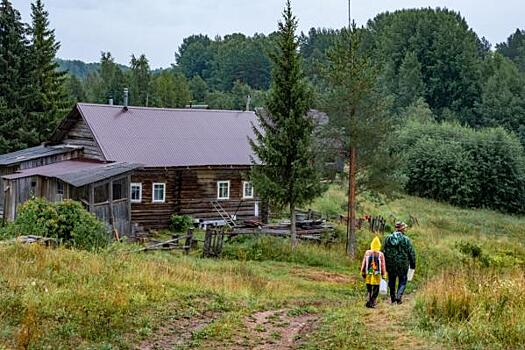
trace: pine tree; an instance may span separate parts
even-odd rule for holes
[[[347,254],[354,257],[356,246],[356,225],[355,221],[356,203],[356,178],[360,179],[359,187],[380,190],[390,189],[395,183],[392,179],[392,172],[389,168],[391,163],[387,153],[385,144],[391,124],[391,119],[387,117],[388,104],[379,92],[377,71],[370,58],[361,48],[362,36],[362,30],[356,29],[355,24],[351,30],[343,29],[340,37],[328,54],[329,60],[326,77],[330,92],[325,103],[325,110],[330,117],[327,131],[339,154],[344,154],[349,167],[349,185]]]
[[[31,41],[30,43],[31,97],[26,107],[29,119],[28,127],[35,138],[31,143],[39,143],[47,139],[55,128],[59,119],[67,108],[67,99],[64,84],[66,73],[58,71],[59,66],[55,61],[60,45],[55,38],[54,30],[49,29],[49,24],[48,15],[41,0],[36,0],[35,4],[31,4],[32,14],[32,24],[29,30]]]
[[[138,106],[146,106],[149,104],[149,100],[151,92],[151,75],[150,68],[148,60],[143,53],[138,59],[133,54],[130,62],[131,70],[130,80],[130,84],[131,104]]]
[[[29,91],[29,87],[28,46],[25,27],[21,20],[20,14],[12,5],[9,0],[1,0],[0,7],[0,109],[0,152],[8,152],[26,146],[21,139],[24,133],[22,127],[24,124],[24,108],[28,99]]]
[[[418,60],[416,54],[413,52],[407,52],[404,59],[399,68],[399,73],[397,95],[397,101],[396,105],[399,107],[407,107],[412,104],[425,94],[425,85],[423,81],[423,77],[421,71],[421,65]]]
[[[295,34],[297,27],[297,19],[293,16],[290,0],[287,0],[286,7],[283,14],[283,22],[279,22],[279,30],[276,36],[277,51],[271,55],[274,66],[272,73],[272,83],[266,108],[258,113],[258,121],[261,129],[254,127],[256,138],[250,141],[253,149],[262,166],[254,166],[251,176],[256,190],[262,198],[279,207],[288,207],[290,211],[292,246],[297,245],[295,208],[316,197],[321,192],[321,185],[316,168],[313,164],[312,135],[314,124],[312,120],[307,117],[311,99],[309,90],[304,79],[298,52],[298,41]]]

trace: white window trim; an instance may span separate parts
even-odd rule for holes
[[[142,187],[142,183],[131,183],[130,186],[130,199],[131,203],[141,203],[142,201],[142,191],[143,191]],[[139,199],[132,199],[132,188],[135,187],[139,187]]]
[[[230,198],[230,196],[231,184],[229,180],[227,181],[217,181],[217,199],[220,200],[229,200]],[[228,192],[228,196],[226,197],[220,197],[220,185],[226,183],[227,183]]]
[[[152,186],[152,203],[165,203],[166,197],[166,183],[153,183]],[[158,184],[159,185],[163,187],[163,196],[162,200],[155,200],[155,188]]]
[[[243,181],[243,199],[253,199],[254,197],[254,192],[253,183],[252,185],[251,181]],[[247,196],[246,193],[246,186],[248,183],[251,187],[251,195]]]

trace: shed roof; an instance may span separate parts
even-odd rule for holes
[[[16,173],[4,176],[3,178],[10,180],[34,176],[41,176],[59,179],[76,187],[80,187],[89,184],[97,182],[126,173],[141,167],[139,164],[121,163],[106,163],[90,162],[74,160],[69,160],[39,167],[27,169]]]
[[[77,146],[64,145],[50,146],[44,146],[42,145],[6,154],[0,155],[0,166],[6,166],[18,164],[22,162],[44,157],[49,156],[63,154],[82,148]]]
[[[89,126],[106,159],[113,161],[138,163],[153,167],[166,166],[247,165],[251,165],[252,150],[248,138],[254,138],[252,123],[256,125],[256,117],[254,112],[211,110],[183,109],[169,109],[138,107],[130,107],[126,110],[119,106],[80,103],[76,107]]]

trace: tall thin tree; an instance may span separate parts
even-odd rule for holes
[[[297,205],[301,205],[317,196],[321,190],[321,185],[318,172],[313,164],[312,139],[314,123],[307,115],[310,107],[311,98],[308,87],[304,79],[298,52],[298,40],[296,35],[297,21],[292,12],[290,0],[288,0],[283,15],[283,21],[279,23],[279,29],[276,35],[276,41],[277,51],[270,56],[273,62],[272,81],[269,96],[264,110],[258,112],[258,119],[259,125],[254,127],[256,138],[250,142],[252,147],[262,166],[255,166],[252,171],[251,176],[256,190],[262,198],[277,206],[289,208],[291,225],[292,247],[297,245],[295,209]]]
[[[22,23],[20,14],[12,5],[9,0],[1,0],[0,5],[0,104],[2,112],[0,115],[0,153],[11,151],[26,146],[21,139],[22,139],[24,120],[24,110],[29,92],[28,43],[26,37],[26,30],[24,24]]]
[[[341,152],[346,157],[349,171],[347,245],[347,255],[354,257],[356,245],[356,203],[357,181],[358,173],[362,187],[373,189],[384,190],[392,187],[392,182],[386,180],[391,179],[388,170],[389,158],[384,145],[391,122],[386,113],[387,102],[380,93],[377,84],[377,71],[368,56],[361,47],[361,40],[362,32],[354,26],[349,30],[343,28],[339,39],[329,53],[329,64],[326,71],[326,78],[329,89],[324,109],[329,115],[328,133],[333,143],[339,147]]]
[[[54,129],[58,120],[67,107],[67,99],[64,84],[66,73],[58,71],[59,66],[55,59],[61,44],[55,40],[54,30],[50,29],[48,14],[41,0],[37,0],[31,6],[32,11],[31,15],[32,19],[32,23],[29,29],[30,39],[30,63],[31,97],[28,102],[28,107],[29,125],[36,138],[34,142],[39,143],[47,139],[49,135]]]

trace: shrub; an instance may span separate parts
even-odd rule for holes
[[[184,215],[181,216],[174,214],[171,216],[170,225],[170,229],[175,232],[184,232],[188,229],[192,227],[193,227],[193,221],[192,217]]]
[[[107,245],[110,241],[110,237],[105,225],[92,214],[86,211],[80,203],[66,200],[60,203],[51,203],[40,198],[36,198],[26,202],[18,208],[16,221],[7,229],[14,235],[34,235],[53,238],[69,246],[87,250],[96,249]]]
[[[405,188],[409,194],[448,202],[452,204],[468,207],[484,207],[514,213],[525,213],[525,152],[517,137],[500,128],[486,129],[478,131],[452,123],[440,123],[410,121],[398,134],[395,151],[403,155],[403,163],[402,170],[406,178]]]

